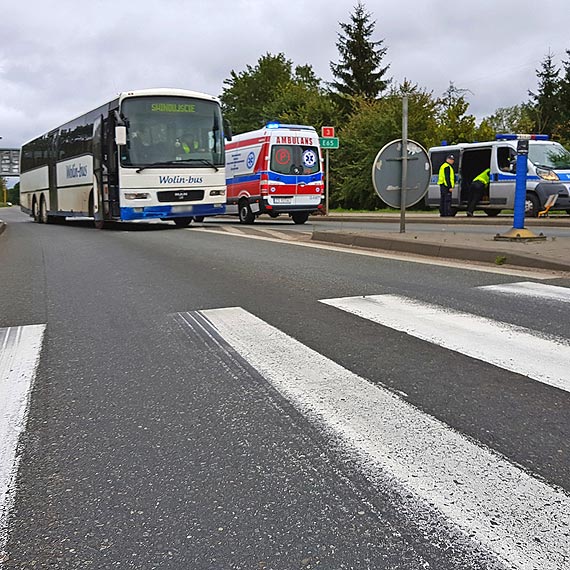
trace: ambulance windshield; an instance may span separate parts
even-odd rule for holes
[[[529,151],[529,160],[536,166],[554,169],[570,169],[570,153],[559,143],[551,142],[553,143],[541,144],[530,144]]]
[[[293,145],[273,145],[271,154],[270,169],[274,172],[279,174],[294,175],[309,175],[314,174],[320,171],[320,164],[318,148],[313,146]]]

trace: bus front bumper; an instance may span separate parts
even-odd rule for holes
[[[198,204],[194,205],[180,205],[133,207],[121,207],[121,220],[126,221],[156,219],[165,219],[184,218],[198,216],[211,216],[225,214],[226,208],[225,204]]]

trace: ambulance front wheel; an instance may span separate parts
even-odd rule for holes
[[[247,200],[242,200],[239,205],[239,219],[240,223],[247,224],[253,224],[255,220],[255,216],[251,209],[249,204]]]
[[[307,212],[296,212],[292,214],[291,215],[291,216],[295,224],[303,224],[307,221],[309,217],[309,213]]]

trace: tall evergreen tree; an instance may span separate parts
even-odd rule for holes
[[[558,96],[559,114],[559,123],[558,132],[561,142],[566,146],[570,144],[570,59],[562,61],[563,66],[562,73],[560,80]],[[570,50],[566,50],[566,55],[570,58]]]
[[[550,134],[554,134],[557,126],[559,108],[559,99],[560,83],[559,70],[554,63],[554,56],[550,51],[545,57],[541,64],[541,69],[537,70],[538,88],[536,93],[529,91],[532,107],[532,117],[534,121],[534,128],[536,133]]]
[[[331,62],[330,67],[335,79],[330,85],[334,92],[350,107],[350,101],[357,97],[373,100],[386,89],[391,80],[386,78],[385,75],[390,66],[380,66],[387,51],[387,47],[382,47],[384,40],[372,41],[375,24],[371,19],[371,14],[367,12],[363,4],[359,1],[350,17],[350,23],[339,23],[344,33],[339,33],[337,45],[340,57],[338,64]]]

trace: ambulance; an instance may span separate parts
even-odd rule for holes
[[[450,153],[456,158],[453,166],[456,176],[456,185],[452,193],[452,215],[467,209],[470,185],[473,179],[485,169],[490,168],[490,184],[488,192],[477,205],[476,209],[481,209],[489,216],[497,216],[503,209],[512,210],[515,204],[517,139],[526,137],[529,141],[528,165],[525,202],[525,216],[534,217],[549,210],[561,210],[570,213],[570,154],[561,144],[547,139],[546,135],[524,135],[498,134],[495,141],[472,143],[464,143],[429,148],[429,154],[432,166],[432,174],[427,196],[427,206],[438,207],[440,200],[440,190],[438,182],[439,169]]]
[[[275,218],[281,214],[289,215],[295,224],[302,224],[306,222],[310,214],[323,209],[324,185],[321,153],[318,134],[314,128],[310,126],[268,123],[264,128],[233,136],[232,141],[226,145],[227,214],[237,214],[241,223],[252,224],[258,216],[265,213]]]

